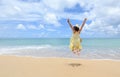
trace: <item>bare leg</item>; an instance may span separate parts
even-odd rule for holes
[[[77,52],[73,51],[74,54],[77,54],[75,53]]]
[[[72,51],[75,55],[76,53],[76,49],[74,47]]]
[[[76,52],[73,48],[72,52],[75,54],[76,54]]]
[[[81,49],[79,50],[77,50],[77,54],[79,57]]]
[[[75,54],[77,54],[77,51],[75,50],[71,51]]]

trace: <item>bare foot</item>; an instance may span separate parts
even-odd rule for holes
[[[78,56],[80,55],[80,50],[78,50],[76,51]]]
[[[77,55],[79,56],[80,55],[80,51],[77,51]]]
[[[75,54],[77,54],[77,51],[75,50],[71,51]]]
[[[80,54],[80,50],[73,50],[72,52],[77,55],[79,56]]]

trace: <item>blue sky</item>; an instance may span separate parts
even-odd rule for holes
[[[67,18],[70,18],[71,22],[73,25],[77,24],[81,25],[84,18],[88,18],[88,19],[84,27],[80,36],[83,38],[105,38],[119,38],[120,36],[120,0],[107,0],[103,1],[99,0],[10,0],[0,0],[0,38],[50,38],[67,38],[71,37],[72,33],[70,28],[66,21]]]

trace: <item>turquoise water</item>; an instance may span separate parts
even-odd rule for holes
[[[63,38],[26,38],[24,39],[0,39],[0,46],[22,46],[35,45],[46,45],[59,46],[65,46],[66,44],[66,47],[69,43],[69,39]]]
[[[113,39],[108,38],[110,39],[106,38],[102,39],[104,38],[98,38],[100,39],[83,39],[83,46],[87,47],[91,47],[95,48],[93,47],[102,48],[120,48],[120,39],[115,38]]]
[[[68,46],[69,44],[69,38],[28,38],[30,39],[26,38],[24,39],[0,39],[0,46],[20,46],[35,45],[45,45],[60,46]],[[82,45],[85,47],[99,47],[97,48],[101,47],[105,48],[106,47],[110,48],[108,47],[112,48],[110,47],[114,48],[117,48],[118,47],[119,49],[120,45],[120,39],[110,39],[104,38],[106,39],[101,38],[97,39],[96,38],[94,39],[82,39]]]
[[[31,38],[17,39],[13,38],[15,39],[0,39],[0,54],[3,55],[3,54],[8,55],[15,55],[26,56],[43,57],[64,57],[75,58],[79,58],[96,59],[118,59],[119,61],[120,57],[120,39],[115,39],[117,38],[112,39],[104,38],[98,38],[100,39],[94,38],[95,39],[91,38],[91,39],[86,38],[82,39],[82,43],[83,49],[80,56],[77,56],[72,53],[69,48],[69,38]]]

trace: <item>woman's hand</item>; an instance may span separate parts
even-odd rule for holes
[[[70,19],[68,17],[67,21],[69,25],[73,32],[73,27],[71,23],[70,24]]]
[[[87,20],[87,18],[84,19]]]
[[[70,21],[69,17],[67,20],[68,24]]]

